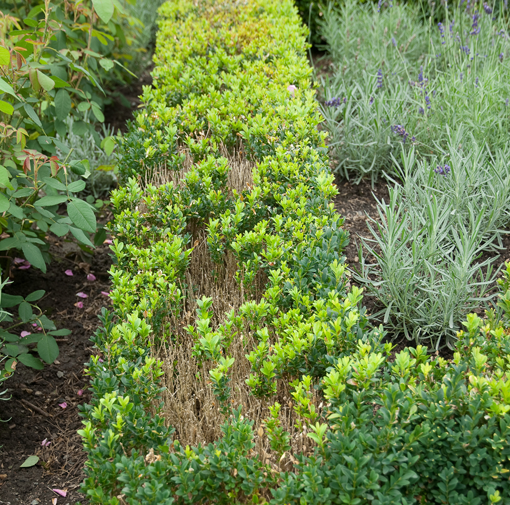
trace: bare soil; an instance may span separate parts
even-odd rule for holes
[[[73,334],[59,340],[60,354],[55,362],[38,371],[19,364],[15,373],[4,385],[8,388],[12,399],[0,403],[0,417],[4,422],[0,422],[0,505],[43,505],[56,503],[63,504],[87,503],[78,489],[84,477],[83,466],[86,458],[77,430],[82,427],[78,411],[78,406],[89,401],[88,380],[84,373],[85,363],[89,361],[92,350],[89,338],[99,326],[98,316],[102,306],[109,306],[109,299],[100,292],[109,292],[109,270],[111,262],[108,246],[99,247],[92,257],[84,258],[78,247],[71,243],[62,243],[55,240],[51,248],[55,258],[45,274],[33,267],[25,271],[17,271],[13,283],[5,290],[10,294],[25,296],[35,290],[43,289],[47,292],[39,305],[56,324],[58,328],[69,328]],[[29,455],[37,455],[40,459],[38,465],[28,468],[19,468]],[[80,309],[74,305],[80,300],[75,294],[81,291],[88,295]],[[85,278],[89,272],[96,276],[96,281],[90,282]],[[68,494],[65,498],[52,491],[59,488]],[[45,438],[52,443],[47,447],[42,447],[41,443]],[[63,272],[69,269],[73,271],[74,276],[68,276]]]

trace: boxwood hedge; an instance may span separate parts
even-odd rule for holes
[[[93,398],[83,409],[84,429],[80,431],[88,457],[83,489],[91,503],[111,504],[232,503],[318,504],[509,503],[510,397],[507,318],[491,313],[487,321],[471,315],[452,359],[430,354],[421,346],[396,352],[386,340],[383,329],[369,327],[360,290],[350,286],[342,253],[348,237],[331,202],[336,191],[328,167],[325,144],[306,57],[305,33],[291,0],[171,0],[161,8],[153,87],[144,90],[145,109],[139,114],[122,142],[122,187],[112,195],[115,266],[111,267],[113,309],[102,311],[102,327],[92,339],[98,351],[88,364]],[[207,445],[183,446],[175,429],[164,422],[162,400],[164,367],[158,349],[183,345],[186,339],[194,343],[193,359],[203,363],[216,398],[222,436]],[[200,242],[207,245],[206,275],[214,283],[233,283],[243,292],[238,305],[222,315],[193,274]],[[264,429],[254,430],[254,420],[244,416],[234,393],[242,386],[266,402]],[[283,383],[292,388],[293,433],[287,431],[277,399]],[[250,370],[243,385],[231,382],[231,369],[244,359]],[[270,449],[265,459],[257,453],[255,440],[265,438]],[[196,320],[185,328],[183,322],[190,306],[197,310]],[[246,356],[233,353],[236,340],[245,342]],[[501,299],[501,312],[508,313],[510,294]]]

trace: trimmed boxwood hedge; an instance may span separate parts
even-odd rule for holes
[[[232,503],[318,504],[509,503],[510,384],[506,377],[510,347],[506,321],[492,315],[488,322],[471,315],[452,360],[429,355],[423,346],[395,353],[382,328],[369,328],[358,289],[350,288],[341,252],[348,238],[331,202],[335,193],[310,78],[311,71],[305,56],[305,31],[291,0],[174,0],[162,6],[153,88],[144,90],[145,109],[137,117],[122,143],[122,187],[112,195],[115,218],[111,226],[116,263],[111,269],[113,310],[102,312],[102,329],[92,338],[98,351],[88,366],[94,398],[83,410],[85,428],[80,431],[88,457],[83,489],[91,503],[111,504]],[[236,258],[236,279],[249,295],[239,309],[219,316],[222,323],[212,328],[211,299],[199,299],[196,324],[186,329],[196,344],[196,358],[214,364],[209,377],[224,418],[221,438],[206,446],[184,447],[161,416],[162,366],[154,350],[160,345],[179,345],[175,322],[180,320],[188,293],[194,292],[188,276],[198,231],[205,233],[214,276],[223,269],[226,256]],[[240,405],[231,405],[232,338],[248,332],[258,343],[246,356],[252,370],[246,382],[256,397],[274,399],[277,382],[291,381],[298,427],[317,445],[312,454],[302,455],[281,427],[276,403],[265,425],[274,460],[292,451],[290,470],[278,472],[272,464],[255,456],[253,421],[242,416]],[[240,160],[250,165],[251,179],[237,185],[231,181],[232,166]],[[510,297],[507,293],[501,303],[506,311]]]

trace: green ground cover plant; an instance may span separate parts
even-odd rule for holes
[[[321,120],[311,87],[303,28],[291,1],[250,0],[244,3],[176,0],[162,6],[152,89],[145,89],[146,110],[137,116],[120,147],[121,186],[112,196],[115,218],[111,226],[116,264],[111,269],[113,310],[102,312],[103,328],[92,338],[99,353],[88,363],[93,398],[84,408],[83,439],[88,458],[83,489],[91,503],[112,504],[232,503],[329,504],[509,503],[508,396],[508,308],[510,269],[501,286],[501,307],[483,320],[472,313],[457,337],[455,354],[448,360],[420,345],[396,353],[381,327],[369,327],[360,290],[350,285],[342,253],[348,237],[330,201],[336,192],[329,172],[324,137],[317,127]]]
[[[393,187],[390,201],[379,203],[379,223],[372,223],[373,240],[365,242],[365,251],[376,260],[372,265],[363,265],[359,275],[384,307],[380,314],[382,321],[398,335],[404,335],[415,343],[435,347],[452,346],[466,314],[481,304],[489,304],[490,288],[494,283],[490,261],[478,262],[483,252],[499,250],[509,219],[509,174],[507,138],[508,126],[508,20],[504,6],[478,2],[453,2],[440,21],[423,17],[423,7],[419,3],[367,6],[347,1],[340,9],[330,8],[324,16],[323,29],[336,70],[331,80],[323,83],[327,100],[323,108],[331,140],[330,144],[335,170],[345,177],[378,179],[383,174]]]

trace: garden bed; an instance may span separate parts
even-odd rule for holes
[[[0,424],[0,503],[15,505],[50,505],[55,497],[59,503],[75,503],[84,497],[78,490],[84,477],[83,468],[86,458],[78,431],[82,426],[78,407],[90,400],[89,379],[84,373],[84,366],[93,351],[89,338],[99,326],[98,314],[103,306],[108,305],[107,299],[102,292],[108,292],[110,284],[108,271],[111,264],[108,244],[98,248],[88,262],[83,261],[70,242],[58,245],[55,239],[51,249],[55,257],[45,275],[34,269],[15,271],[14,284],[6,290],[9,294],[25,296],[36,289],[45,290],[47,294],[40,303],[41,308],[47,311],[59,327],[69,328],[73,333],[59,340],[60,354],[54,363],[39,371],[19,365],[14,375],[7,384],[12,399],[0,405],[2,419],[10,421]],[[25,468],[19,467],[30,455],[38,455],[41,462],[36,466]],[[78,292],[84,292],[89,296],[83,303],[83,308],[76,307]],[[51,490],[55,488],[68,491],[65,499]],[[88,282],[86,276],[92,272],[97,279],[93,282]],[[63,273],[70,268],[73,272],[73,277]],[[43,440],[51,442],[47,447],[42,447]]]

